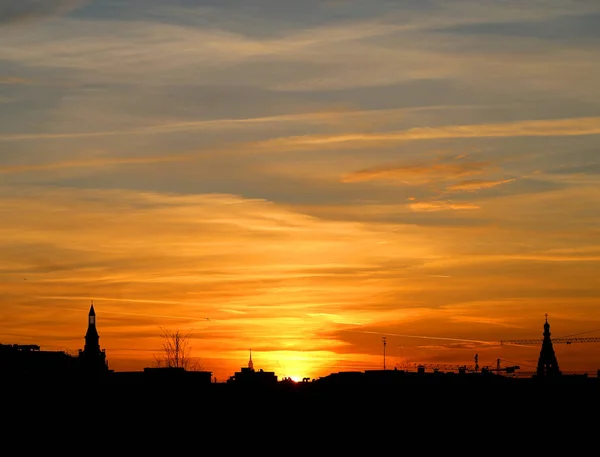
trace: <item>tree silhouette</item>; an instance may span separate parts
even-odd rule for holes
[[[169,330],[161,327],[161,336],[163,339],[162,347],[163,351],[161,357],[154,355],[157,367],[176,368],[182,368],[187,371],[198,371],[202,369],[197,359],[193,359],[190,355],[191,349],[189,342],[191,331],[184,334],[178,329],[174,331]]]

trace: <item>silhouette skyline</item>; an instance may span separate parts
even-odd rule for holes
[[[247,364],[250,347],[255,366],[280,378],[314,379],[334,373],[426,366],[473,366],[476,353],[480,367],[519,366],[521,372],[536,372],[543,340],[543,315],[552,323],[552,349],[562,373],[596,370],[600,359],[600,303],[600,164],[597,152],[600,132],[600,43],[597,30],[600,2],[565,0],[534,2],[461,0],[231,1],[97,0],[1,0],[0,17],[0,343],[39,346],[49,351],[66,351],[78,359],[90,301],[98,314],[100,341],[111,370],[140,372],[153,366],[163,344],[162,328],[186,336],[191,358],[223,382]]]
[[[36,382],[61,380],[66,381],[94,380],[112,383],[159,382],[182,382],[206,385],[219,383],[212,371],[192,362],[188,339],[190,334],[162,329],[162,356],[155,356],[155,365],[139,371],[116,371],[109,368],[105,350],[101,348],[93,301],[89,308],[87,327],[84,338],[84,348],[79,350],[77,357],[65,351],[52,351],[42,350],[41,345],[0,344],[0,372],[5,380],[31,381]],[[275,372],[255,369],[250,348],[247,366],[227,377],[222,383],[241,385],[272,387],[282,382],[288,384],[315,382],[329,386],[350,385],[404,385],[408,384],[431,385],[440,383],[448,385],[482,382],[495,385],[507,385],[518,380],[549,380],[553,382],[587,382],[589,378],[596,378],[593,385],[600,385],[600,368],[582,373],[564,373],[560,370],[551,339],[550,326],[546,313],[542,341],[536,371],[519,375],[520,366],[501,366],[502,360],[498,357],[496,367],[479,365],[479,353],[474,356],[475,366],[458,366],[417,364],[414,371],[405,366],[386,370],[385,353],[388,337],[382,337],[383,347],[383,369],[375,370],[333,372],[315,379],[305,376],[301,380],[290,377],[279,378]]]

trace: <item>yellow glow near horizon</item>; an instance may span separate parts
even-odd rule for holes
[[[545,312],[555,337],[600,330],[600,185],[597,146],[600,129],[600,45],[590,37],[589,17],[600,15],[600,5],[592,2],[509,5],[432,1],[418,9],[372,0],[369,10],[353,9],[350,17],[341,2],[313,2],[299,13],[294,1],[276,9],[234,8],[243,1],[201,9],[149,0],[142,15],[136,2],[124,0],[99,9],[91,2],[56,2],[53,8],[31,1],[9,11],[0,22],[3,50],[0,79],[0,343],[28,343],[75,352],[83,346],[90,300],[94,300],[100,343],[112,368],[121,372],[153,366],[161,350],[161,328],[190,332],[191,357],[222,382],[247,364],[251,347],[255,367],[300,381],[340,371],[359,371],[419,363],[471,364],[476,353],[482,366],[495,364],[498,358],[523,367],[535,366],[540,347],[500,347],[499,340],[541,338]],[[596,370],[600,365],[600,344],[556,346],[555,350],[563,370]]]

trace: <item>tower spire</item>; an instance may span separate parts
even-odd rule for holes
[[[561,374],[551,340],[550,325],[548,322],[548,315],[546,312],[544,327],[543,340],[537,367],[537,375],[542,376],[553,376]]]
[[[92,300],[90,308],[88,315],[88,326],[87,331],[85,337],[85,343],[84,350],[87,354],[91,354],[96,355],[101,352],[99,342],[99,336],[96,327],[96,316]]]
[[[251,349],[249,350],[250,354],[248,365],[248,367],[250,370],[254,371],[253,361],[252,360],[252,356],[251,351],[252,351]]]
[[[92,299],[88,315],[88,325],[85,337],[84,349],[79,351],[79,358],[85,370],[90,370],[93,372],[103,372],[108,369],[105,352],[100,348],[99,339],[99,335],[96,326],[96,315]]]

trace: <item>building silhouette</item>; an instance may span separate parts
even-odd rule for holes
[[[306,392],[329,393],[346,386],[367,392],[390,388],[395,392],[401,386],[442,385],[490,385],[506,387],[545,383],[565,383],[573,385],[587,385],[600,386],[600,369],[596,378],[588,379],[587,374],[561,373],[554,350],[547,315],[545,320],[543,338],[536,372],[528,378],[517,376],[518,366],[502,367],[498,358],[496,368],[488,367],[479,368],[477,354],[475,369],[464,367],[444,367],[434,366],[432,373],[426,370],[426,364],[419,364],[416,371],[404,370],[377,370],[338,372],[308,382],[309,378],[304,378],[305,382],[297,383],[288,378],[278,379],[275,373],[261,369],[256,371],[250,348],[248,363],[222,383],[212,382],[212,371],[186,370],[182,367],[148,367],[141,371],[125,371],[115,372],[109,369],[105,351],[101,347],[93,301],[89,309],[83,348],[78,350],[77,356],[63,351],[47,351],[34,344],[0,344],[0,382],[12,380],[42,383],[61,381],[68,382],[84,382],[93,380],[114,384],[192,385],[196,388],[220,384],[224,387],[214,387],[220,392],[247,392],[243,386],[274,388],[280,386]]]
[[[99,341],[99,335],[96,328],[96,317],[94,308],[92,303],[88,316],[88,327],[85,336],[84,348],[75,356],[63,351],[55,351],[41,350],[40,345],[0,344],[0,376],[4,379],[10,379],[44,381],[66,381],[90,376],[101,377],[110,373],[106,359],[105,351],[100,348]]]
[[[537,366],[536,376],[556,376],[561,375],[557,360],[552,343],[550,329],[550,325],[547,319],[548,315],[546,313],[545,318],[543,339]]]
[[[252,354],[250,348],[250,355],[248,365],[247,367],[242,367],[240,371],[228,378],[227,383],[230,384],[259,385],[272,385],[277,384],[278,378],[274,372],[267,372],[262,369],[256,371],[254,368],[254,364],[252,360]]]
[[[105,351],[100,348],[99,339],[99,335],[96,326],[96,314],[92,302],[88,315],[88,325],[85,337],[84,349],[79,351],[79,360],[81,369],[87,373],[97,374],[101,374],[108,371],[108,363],[107,363]]]

